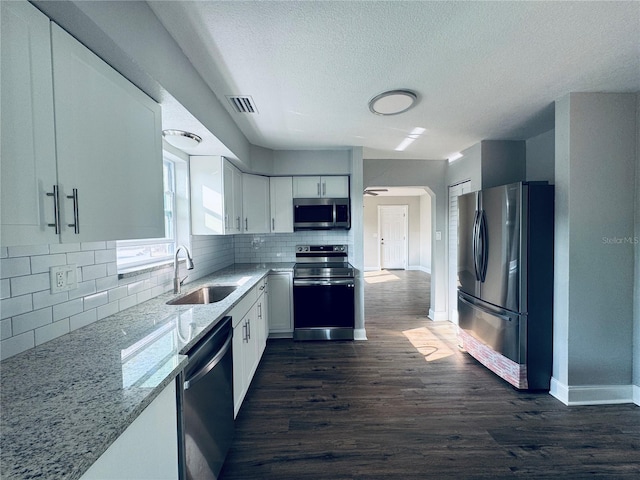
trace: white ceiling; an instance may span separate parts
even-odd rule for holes
[[[148,3],[221,102],[231,111],[227,95],[251,95],[259,113],[254,115],[232,113],[232,117],[251,143],[274,149],[334,148],[363,145],[365,158],[412,158],[441,160],[484,139],[525,139],[553,128],[553,101],[570,92],[625,92],[640,91],[640,2],[541,2],[519,1],[498,2],[408,1],[237,1],[153,1]],[[409,88],[419,94],[418,106],[403,114],[387,117],[374,116],[368,109],[368,100],[383,90]],[[427,131],[403,152],[393,150],[417,126]]]

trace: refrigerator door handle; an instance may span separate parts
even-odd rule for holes
[[[475,276],[477,281],[480,281],[480,277],[478,257],[478,251],[479,229],[479,218],[480,212],[476,209],[474,217],[472,240],[473,240],[472,245],[473,250],[472,253],[473,257],[474,269]]]
[[[473,303],[464,298],[461,294],[457,297],[460,301],[466,304],[471,307],[491,315],[506,321],[512,321],[512,317],[507,315],[501,314],[493,310],[488,309],[484,307],[477,303]]]
[[[486,276],[488,264],[488,242],[487,231],[486,218],[484,210],[480,211],[479,219],[478,240],[481,245],[480,251],[479,266],[479,279],[482,283],[486,280]]]

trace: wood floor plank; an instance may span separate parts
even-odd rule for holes
[[[259,368],[236,421],[236,437],[220,476],[221,480],[250,479],[337,479],[352,480],[405,479],[541,479],[545,478],[596,479],[640,479],[640,408],[634,405],[567,407],[546,393],[518,392],[459,349],[454,329],[450,323],[435,323],[428,319],[430,278],[424,272],[392,271],[373,274],[365,289],[366,342],[295,342],[286,339],[270,340]]]

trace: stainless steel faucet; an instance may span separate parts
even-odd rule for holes
[[[176,250],[174,257],[174,281],[173,279],[174,286],[173,293],[180,293],[182,285],[188,275],[181,279],[179,277],[178,254],[181,249],[185,249],[187,265],[187,270],[193,270],[194,266],[193,260],[189,251],[187,247],[181,244]]]

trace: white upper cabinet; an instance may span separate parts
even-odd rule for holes
[[[58,172],[63,231],[62,241],[82,241],[164,237],[162,161],[161,114],[159,105],[59,27],[52,23],[53,78]]]
[[[47,226],[55,223],[55,198],[46,194],[52,193],[57,182],[56,170],[53,89],[51,74],[50,20],[28,2],[0,2],[1,14],[1,96],[2,100],[1,133],[1,245],[20,245],[36,243],[58,243],[59,239],[54,227]]]
[[[269,178],[264,176],[248,174],[242,174],[243,186],[243,213],[244,217],[243,226],[243,233],[268,233],[270,230],[269,222],[270,218],[269,197]]]
[[[348,176],[301,176],[297,177],[293,177],[293,198],[318,198],[322,197],[335,198],[345,198],[349,197],[349,180]]]
[[[270,200],[271,222],[271,232],[276,233],[288,233],[293,232],[293,202],[292,177],[270,177]]]
[[[161,123],[160,107],[152,100],[27,2],[1,2],[2,14],[2,245],[48,244],[62,242],[78,242],[160,237],[164,235]]]
[[[192,235],[219,235],[240,233],[242,226],[242,173],[226,159],[220,156],[190,156],[191,215]]]

